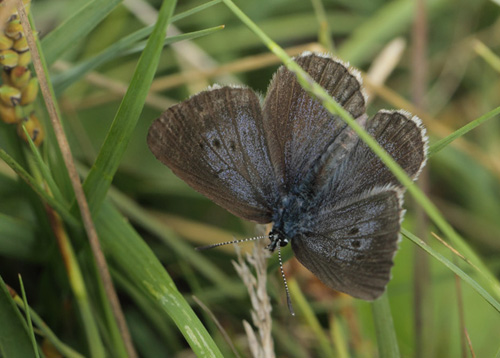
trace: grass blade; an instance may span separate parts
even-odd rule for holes
[[[473,129],[477,127],[486,121],[500,114],[500,107],[498,107],[493,110],[476,119],[444,138],[438,141],[429,147],[428,157],[430,157],[438,152],[444,148],[456,139],[464,135]]]
[[[4,357],[15,358],[25,358],[36,357],[31,342],[26,323],[17,308],[1,276],[0,277],[0,322],[3,322],[0,325],[0,351]]]
[[[19,273],[18,275],[19,281],[22,295],[24,311],[25,311],[27,326],[28,326],[29,334],[31,341],[34,353],[36,358],[40,357],[38,352],[36,340],[34,333],[33,326],[32,327],[30,312],[27,300],[26,294],[22,277]]]
[[[376,332],[379,353],[379,357],[390,358],[399,358],[400,356],[399,348],[389,303],[387,291],[379,298],[371,303],[373,316]]]
[[[173,11],[176,0],[164,1],[159,13],[156,25],[146,47],[139,60],[133,77],[112,124],[95,162],[83,185],[88,201],[91,212],[95,212],[100,206],[105,197],[115,173],[141,113],[146,97],[157,67],[166,32],[166,27]]]
[[[54,77],[53,82],[56,94],[60,94],[68,87],[79,79],[85,74],[101,65],[118,57],[122,54],[123,51],[130,47],[134,43],[144,38],[150,34],[153,29],[153,26],[149,26],[141,29],[129,35],[109,46],[100,53],[74,66],[69,70]]]
[[[81,78],[87,73],[96,68],[106,63],[119,57],[136,53],[144,50],[147,42],[143,42],[133,45],[139,40],[150,34],[153,26],[142,29],[120,40],[108,47],[102,52],[93,57],[86,60],[74,66],[70,69],[56,76],[53,81],[56,94],[60,94],[69,86]],[[211,28],[180,35],[168,37],[164,42],[163,47],[179,41],[188,40],[207,35],[222,29],[223,25]]]
[[[129,198],[115,190],[110,190],[110,197],[116,205],[119,210],[128,218],[143,228],[154,234],[161,240],[184,261],[191,262],[192,265],[199,270],[200,274],[218,286],[219,290],[229,295],[234,291],[233,286],[226,273],[221,270],[202,254],[197,251],[193,250],[192,246],[182,239],[166,225],[146,211],[139,205]]]
[[[422,207],[428,216],[461,253],[468,257],[470,261],[480,268],[480,271],[491,284],[496,296],[500,298],[500,284],[498,280],[462,237],[456,233],[452,226],[447,222],[437,208],[408,176],[406,173],[386,151],[379,145],[377,141],[366,132],[352,117],[349,113],[345,110],[295,62],[288,56],[284,50],[273,41],[247,16],[230,0],[223,0],[233,13],[253,31],[269,49],[279,57],[287,68],[296,75],[299,83],[312,97],[320,101],[326,110],[335,115],[339,115],[380,159],[390,170],[402,185],[406,187],[408,191]]]
[[[485,44],[478,40],[475,40],[473,44],[474,49],[476,53],[480,56],[494,69],[498,72],[500,73],[500,58],[492,51]]]
[[[43,160],[39,151],[35,144],[34,144],[24,125],[23,129],[26,135],[27,140],[31,150],[33,154],[34,160],[37,166],[37,171],[31,171],[34,172],[39,172],[43,178],[48,188],[49,194],[54,197],[56,201],[62,203],[66,206],[68,204],[60,191],[59,188],[54,180],[48,167]],[[32,162],[31,158],[28,158],[30,162]],[[41,179],[38,181],[41,182]]]
[[[294,303],[295,303],[298,310],[301,313],[308,325],[314,333],[315,336],[319,344],[318,349],[321,353],[321,356],[328,357],[335,357],[335,352],[332,345],[324,331],[321,326],[316,315],[304,296],[301,291],[296,280],[291,278],[288,282],[288,286]]]
[[[49,66],[58,59],[60,59],[61,55],[81,40],[103,20],[122,0],[93,0],[86,3],[80,10],[76,12],[62,24],[45,36],[41,42],[44,50],[45,58],[46,62]]]
[[[154,301],[161,310],[170,316],[186,339],[197,356],[202,357],[222,357],[221,353],[213,340],[187,302],[177,289],[169,275],[151,250],[125,219],[108,202],[104,201],[99,216],[96,220],[96,224],[103,247],[107,255],[135,286],[139,288],[143,293]]]
[[[42,262],[46,260],[50,250],[46,246],[41,244],[37,234],[37,228],[30,222],[0,213],[0,255],[3,257],[8,257],[37,262],[38,261]]]
[[[422,240],[408,231],[403,228],[401,231],[402,234],[428,253],[435,258],[452,271],[468,284],[481,296],[496,310],[500,313],[500,302],[494,298],[475,280],[457,266],[447,259],[442,255],[436,251]]]
[[[219,26],[213,27],[198,31],[177,35],[166,38],[163,45],[166,46],[177,42],[194,39],[211,34],[217,31],[224,29],[224,24]],[[123,55],[128,55],[142,51],[145,48],[146,42],[143,42],[136,45],[125,51],[124,51]]]
[[[173,23],[177,21],[192,15],[203,10],[210,8],[210,7],[222,2],[222,0],[212,0],[191,9],[183,12],[179,14],[172,16],[171,21]]]
[[[79,222],[69,211],[66,207],[47,193],[44,189],[40,187],[35,179],[20,165],[2,149],[0,149],[0,157],[11,169],[15,171],[17,175],[27,183],[47,204],[56,210],[59,215],[68,223],[75,227],[82,226]]]
[[[48,326],[33,309],[28,306],[26,307],[29,311],[29,314],[34,325],[35,324],[43,336],[51,342],[57,350],[67,358],[84,358],[84,356],[80,354],[70,347],[61,341]],[[14,302],[16,303],[18,307],[24,307],[23,302],[17,294],[14,298]]]

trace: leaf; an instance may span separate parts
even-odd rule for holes
[[[55,29],[42,39],[41,43],[43,47],[46,62],[49,66],[54,62],[61,57],[64,52],[71,48],[81,40],[95,28],[122,0],[92,0],[85,3],[83,7]]]
[[[399,358],[400,356],[399,348],[389,303],[387,291],[379,298],[371,303],[372,310],[376,333],[378,345],[379,357],[390,358]]]
[[[49,247],[40,245],[40,241],[37,235],[37,231],[35,226],[27,221],[8,216],[4,214],[0,213],[0,255],[4,257],[15,258],[25,260],[42,261],[46,259],[47,257]]]
[[[500,113],[500,107],[498,107],[493,110],[487,113],[476,119],[444,138],[438,141],[431,146],[428,151],[428,157],[432,156],[447,146],[453,141],[458,138],[459,138],[488,120],[494,117]]]
[[[119,57],[136,53],[141,51],[145,48],[146,42],[136,44],[137,40],[141,39],[148,35],[151,31],[153,27],[146,27],[116,42],[97,55],[82,62],[74,66],[70,69],[54,77],[53,83],[56,94],[60,94],[68,87],[92,70],[106,63]],[[179,41],[189,40],[208,35],[223,28],[222,26],[211,28],[166,38],[163,45],[166,46]]]
[[[500,302],[490,295],[479,283],[466,273],[457,266],[447,259],[442,255],[436,251],[422,240],[408,231],[402,228],[401,233],[406,237],[423,249],[428,253],[435,258],[461,278],[473,288],[480,295],[495,309],[500,313]],[[493,289],[495,284],[492,281]]]
[[[122,273],[142,291],[144,295],[153,300],[162,311],[170,316],[186,339],[197,356],[202,357],[223,357],[212,338],[182,295],[180,294],[170,276],[151,250],[120,213],[105,201],[95,222],[103,248],[107,256]]]
[[[65,206],[65,205],[56,200],[46,192],[28,172],[2,149],[0,149],[0,158],[13,170],[49,205],[56,210],[59,215],[64,218],[64,220],[73,226],[77,227],[81,225],[79,222],[69,211]]]
[[[159,13],[158,19],[144,51],[139,59],[137,66],[129,87],[122,101],[96,160],[90,172],[83,185],[91,212],[95,213],[104,199],[119,165],[142,110],[158,64],[166,32],[166,27],[175,6],[175,0],[164,1]]]
[[[26,324],[21,314],[15,304],[1,276],[0,277],[0,322],[3,322],[0,325],[0,352],[3,357],[16,358],[25,358],[36,357],[35,353],[32,346],[31,341]]]

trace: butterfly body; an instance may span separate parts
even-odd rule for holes
[[[307,229],[307,224],[310,220],[310,211],[307,206],[310,205],[310,201],[299,195],[290,194],[283,197],[273,216],[273,226],[270,233],[271,242],[268,248],[273,252],[277,246],[277,240],[279,240],[281,247],[285,246],[297,235],[301,232]]]
[[[404,188],[380,160],[338,116],[329,113],[300,87],[293,73],[282,66],[273,77],[263,103],[252,90],[244,87],[213,87],[167,110],[153,123],[148,134],[148,145],[157,158],[172,169],[174,173],[195,189],[239,217],[259,223],[273,222],[269,247],[271,251],[290,243],[298,260],[328,286],[366,300],[371,300],[380,296],[388,283],[399,236]],[[403,111],[380,111],[370,119],[365,113],[365,98],[358,73],[329,56],[305,53],[294,60],[364,127],[413,179],[417,178],[425,162],[427,139],[419,119]]]

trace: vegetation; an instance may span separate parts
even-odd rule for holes
[[[3,70],[0,99],[0,357],[122,357],[138,355],[142,357],[240,356],[279,357],[500,357],[500,221],[500,125],[499,54],[500,8],[499,1],[404,0],[214,1],[105,0],[75,1],[51,0],[21,1],[0,1],[0,62]],[[296,262],[290,249],[281,252],[296,317],[288,311],[277,255],[264,258],[261,243],[223,246],[209,251],[196,252],[193,247],[257,235],[266,229],[240,220],[192,190],[152,156],[145,141],[149,124],[167,108],[214,83],[244,84],[264,94],[273,72],[288,58],[304,51],[329,51],[361,70],[370,100],[369,115],[381,108],[403,108],[421,117],[431,139],[427,168],[417,186],[408,187],[401,242],[386,295],[372,304],[330,290]],[[374,149],[404,184],[405,177],[375,145]],[[312,94],[324,99],[328,110],[338,111],[336,103],[323,97],[322,90],[311,86]],[[25,4],[35,36],[31,36],[21,12],[16,12],[21,3]],[[31,64],[20,38],[30,44]],[[117,303],[108,277],[112,277],[120,307]],[[305,88],[311,85],[298,73]]]

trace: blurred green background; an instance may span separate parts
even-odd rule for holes
[[[152,156],[145,141],[149,126],[166,108],[215,83],[244,84],[263,94],[279,62],[259,40],[223,3],[218,3],[175,22],[169,29],[169,36],[225,25],[205,36],[164,46],[148,97],[124,151],[103,207],[92,212],[136,349],[141,357],[190,357],[203,355],[186,341],[179,326],[190,326],[190,320],[173,319],[148,280],[159,276],[156,288],[171,289],[160,275],[168,273],[224,356],[235,356],[211,316],[192,299],[193,294],[211,310],[242,357],[251,356],[242,320],[252,321],[247,290],[231,264],[236,257],[232,246],[197,253],[192,247],[255,235],[255,225],[240,220],[192,190]],[[372,101],[367,112],[371,114],[382,108],[403,108],[419,115],[428,129],[430,145],[500,105],[500,5],[499,1],[441,0],[416,1],[348,0],[256,0],[234,2],[269,36],[292,54],[327,49],[363,72]],[[35,0],[30,11],[47,57],[63,125],[80,174],[84,179],[95,161],[136,69],[145,35],[117,51],[116,44],[154,22],[162,2],[130,0],[110,4],[97,23],[86,31],[75,19],[84,18],[87,1]],[[396,256],[388,296],[401,357],[500,357],[500,313],[451,271],[404,237]],[[20,294],[17,273],[22,275],[28,302],[59,339],[84,356],[100,356],[89,337],[87,320],[67,270],[43,201],[4,161],[0,161],[0,277]],[[490,287],[476,279],[500,303],[496,290],[500,269],[500,123],[497,115],[431,157],[421,180],[424,191],[497,279]],[[306,300],[306,307],[297,303],[295,318],[288,314],[283,285],[273,257],[267,289],[271,298],[274,348],[277,357],[372,357],[380,355],[370,304],[334,292],[319,283],[291,257],[284,266],[289,280],[296,281]],[[107,356],[121,356],[114,330],[82,225],[72,225],[62,219],[87,291],[85,301]],[[72,191],[40,96],[35,108],[48,134],[40,151],[68,209],[79,219]],[[463,259],[430,234],[437,231],[407,194],[405,205],[407,212],[403,226],[475,278],[481,276]],[[20,140],[13,126],[0,122],[0,147],[43,184],[39,167],[29,147]],[[175,16],[207,2],[183,0],[174,9]],[[35,332],[38,344],[57,345],[45,332]],[[75,72],[104,53],[110,54],[107,60]],[[44,38],[61,27],[65,30],[50,41]],[[378,84],[376,77],[386,70],[388,75]],[[20,333],[1,331],[19,339]],[[0,305],[0,312],[8,312],[8,305]],[[64,36],[75,40],[64,44]],[[162,264],[152,262],[155,255]],[[243,245],[246,252],[252,245]]]

